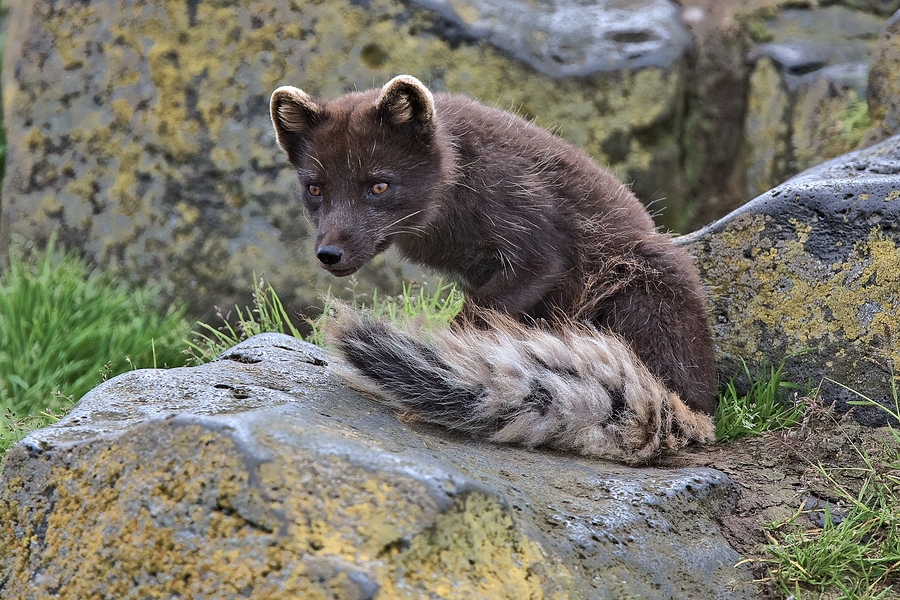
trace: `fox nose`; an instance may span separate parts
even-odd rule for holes
[[[317,249],[316,256],[320,262],[326,265],[333,265],[339,262],[342,257],[342,251],[337,246],[324,246]]]

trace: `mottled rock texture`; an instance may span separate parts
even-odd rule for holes
[[[744,168],[746,179],[745,198],[751,198],[768,190],[798,172],[822,161],[854,149],[865,130],[865,125],[852,129],[853,119],[864,118],[868,63],[884,21],[881,16],[869,14],[834,4],[817,10],[787,9],[762,22],[759,37],[766,41],[755,45],[747,55],[753,66],[750,74],[745,123]]]
[[[806,352],[787,361],[787,380],[823,385],[823,398],[835,399],[839,408],[847,410],[847,400],[860,400],[859,396],[823,378],[828,378],[892,407],[891,388],[892,366],[900,363],[900,253],[900,136],[894,136],[875,146],[839,158],[810,169],[762,195],[716,223],[678,240],[696,257],[713,302],[713,325],[720,371],[728,376],[740,370],[742,358],[752,364],[767,359],[774,364],[790,354]],[[876,408],[856,408],[855,413],[864,424],[884,423],[886,414]]]
[[[654,66],[666,69],[683,57],[692,41],[679,19],[676,4],[663,0],[641,0],[626,3],[615,0],[598,0],[589,3],[560,0],[553,2],[538,3],[519,0],[413,0],[417,4],[434,9],[460,29],[462,34],[473,39],[482,39],[506,51],[538,70],[554,77],[577,75],[592,75],[598,72],[640,68]]]
[[[267,333],[243,342],[209,365],[187,369],[135,371],[106,382],[89,394],[59,423],[30,435],[6,456],[0,489],[0,593],[5,598],[327,598],[755,598],[747,567],[734,565],[741,559],[723,540],[714,516],[732,506],[739,492],[723,473],[710,469],[633,469],[614,464],[462,440],[435,428],[407,426],[375,401],[347,389],[332,375],[324,352],[293,338]]]
[[[677,4],[664,0],[535,3],[524,0],[337,0],[321,3],[264,0],[250,5],[232,0],[210,3],[157,0],[82,2],[74,0],[6,3],[3,97],[9,150],[0,217],[0,256],[11,242],[40,245],[57,229],[62,242],[135,281],[161,283],[168,295],[188,300],[195,315],[248,302],[251,273],[264,274],[295,313],[318,303],[318,289],[346,295],[348,284],[325,277],[311,257],[307,219],[295,198],[295,179],[275,146],[266,108],[267,95],[279,84],[293,84],[326,98],[381,84],[400,72],[412,73],[436,89],[462,92],[538,120],[609,167],[651,205],[661,226],[684,231],[707,223],[814,162],[849,150],[855,138],[841,129],[845,111],[861,106],[867,61],[881,23],[896,2],[823,3],[801,11],[777,0],[685,0]],[[356,277],[355,292],[367,296],[373,287],[396,291],[402,269],[392,257],[380,257]],[[406,268],[404,277],[420,277],[418,271]]]
[[[874,131],[870,137],[872,141],[878,141],[900,130],[900,10],[887,21],[873,54],[866,96]]]
[[[267,109],[268,96],[279,84],[294,84],[325,98],[382,84],[399,72],[415,75],[436,89],[462,92],[537,119],[630,181],[647,201],[667,193],[673,213],[687,200],[681,184],[678,138],[684,102],[686,35],[665,0],[635,2],[628,29],[597,39],[589,57],[580,57],[578,48],[559,48],[557,54],[541,36],[558,35],[560,13],[572,22],[581,12],[597,9],[563,1],[544,13],[524,1],[520,11],[537,11],[535,23],[518,23],[529,30],[514,35],[515,20],[498,24],[496,17],[481,14],[494,4],[337,0],[321,3],[266,0],[251,5],[233,0],[218,2],[45,0],[36,2],[8,1],[3,76],[4,107],[9,149],[0,220],[0,254],[12,242],[41,244],[57,228],[62,243],[79,248],[100,264],[117,266],[135,280],[162,283],[168,292],[188,300],[196,313],[231,304],[247,293],[252,272],[264,273],[293,311],[317,302],[314,287],[342,292],[345,285],[324,278],[311,255],[308,221],[295,197],[295,176],[276,147]],[[360,290],[397,288],[397,262],[380,258],[359,274]],[[527,37],[529,63],[515,58],[504,45]],[[629,53],[612,62],[602,62],[600,53],[614,46]],[[569,28],[593,36],[577,19]],[[579,76],[562,76],[572,66]]]

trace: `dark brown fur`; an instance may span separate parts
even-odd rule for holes
[[[640,359],[693,409],[711,414],[715,407],[715,375],[705,296],[696,270],[687,254],[655,229],[651,218],[637,198],[608,172],[561,139],[512,114],[480,104],[462,95],[432,94],[415,79],[401,75],[383,88],[344,95],[332,101],[315,100],[295,88],[280,88],[272,97],[272,113],[278,140],[298,174],[304,201],[316,227],[316,250],[339,250],[339,261],[322,266],[337,276],[349,275],[392,244],[408,260],[431,268],[458,282],[466,296],[466,314],[471,317],[486,307],[526,320],[540,318],[556,321],[575,318],[627,339]],[[387,192],[372,194],[373,184],[388,183]],[[319,186],[321,197],[309,194],[309,185]]]

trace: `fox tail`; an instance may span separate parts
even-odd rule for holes
[[[714,441],[714,423],[709,415],[693,411],[648,370],[623,340],[585,325],[570,324],[553,328],[527,327],[500,313],[487,313],[483,320],[487,327],[459,324],[438,330],[426,330],[412,323],[400,328],[361,314],[346,306],[336,306],[337,316],[326,329],[326,340],[340,352],[346,362],[337,369],[353,387],[377,396],[407,420],[429,422],[495,442],[549,447],[586,456],[608,458],[634,464],[644,463],[664,452],[673,452],[692,441],[704,443]]]

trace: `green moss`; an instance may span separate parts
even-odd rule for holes
[[[831,84],[822,77],[810,85],[798,99],[793,111],[792,138],[795,160],[795,169],[802,170],[851,151],[857,147],[871,126],[866,100],[858,98],[855,89],[843,90],[836,94],[831,88]]]

